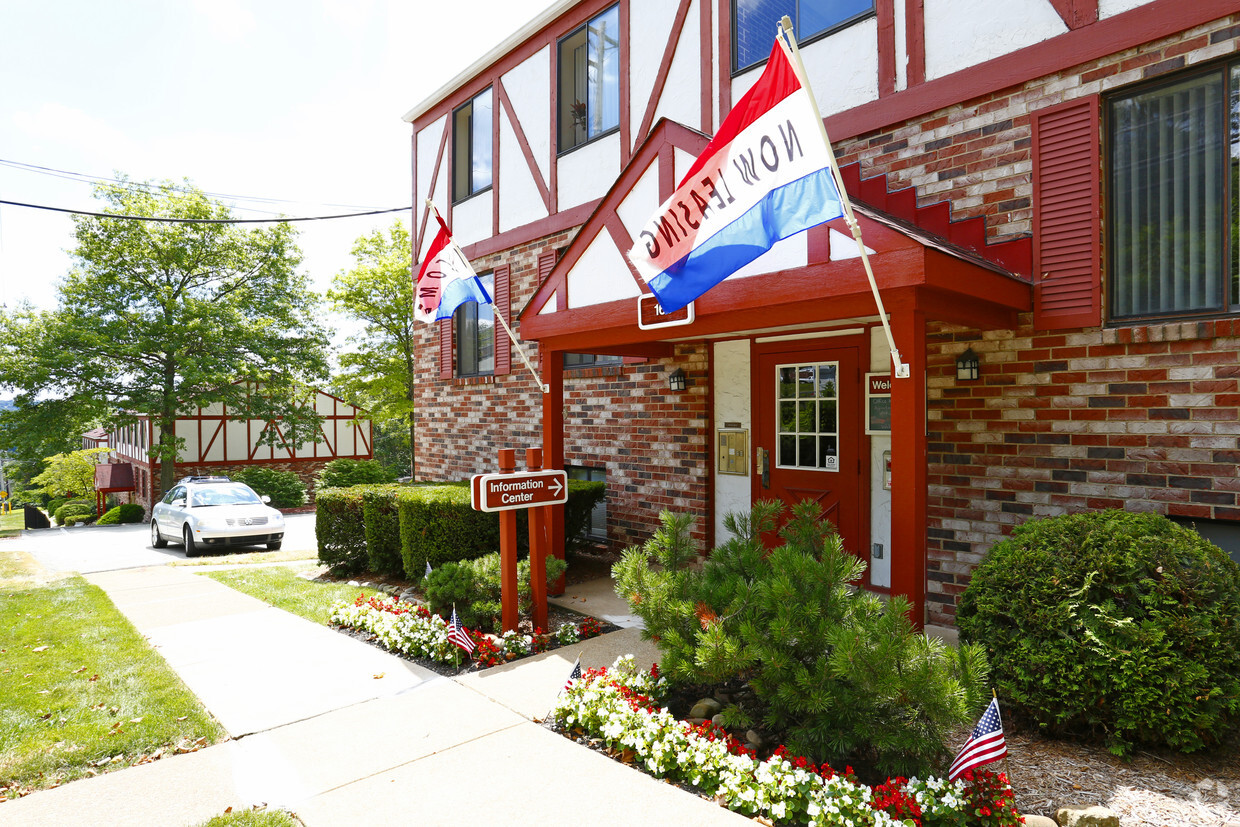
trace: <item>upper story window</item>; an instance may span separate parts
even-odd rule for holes
[[[779,21],[786,15],[792,20],[794,33],[799,44],[828,33],[874,13],[875,0],[733,0],[732,9],[733,53],[733,71],[741,71],[766,59],[770,54]]]
[[[1240,307],[1240,280],[1236,245],[1231,235],[1239,224],[1236,177],[1240,167],[1240,61],[1113,96],[1107,100],[1107,235],[1110,317],[1114,319],[1190,316],[1234,312]]]
[[[454,111],[452,124],[453,156],[453,200],[458,202],[490,187],[492,182],[492,139],[493,105],[492,90],[488,88]]]
[[[613,6],[592,19],[584,26],[559,41],[559,86],[558,91],[559,151],[569,150],[619,127],[619,79],[620,67],[619,36],[619,6]]]
[[[563,359],[563,367],[568,368],[580,368],[622,364],[623,360],[620,356],[601,354],[577,353],[565,353]]]
[[[495,327],[493,306],[468,301],[454,312],[453,321],[456,337],[456,375],[460,377],[487,375],[493,374],[495,367]],[[479,276],[489,295],[494,296],[494,273]]]

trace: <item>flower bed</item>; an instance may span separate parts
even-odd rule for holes
[[[781,824],[946,827],[973,825],[1001,827],[1023,823],[1014,806],[1014,797],[1005,776],[986,771],[968,772],[954,783],[938,778],[894,778],[873,788],[858,782],[849,767],[841,775],[826,765],[819,767],[780,748],[767,760],[759,761],[752,750],[709,722],[696,726],[677,719],[655,700],[664,686],[654,666],[649,673],[638,670],[628,655],[609,669],[589,669],[560,695],[553,714],[559,727],[599,739],[610,753],[639,766],[652,775],[690,785],[730,809],[751,816],[762,816]]]
[[[599,635],[604,629],[596,618],[587,617],[576,623],[564,623],[552,635],[535,628],[533,635],[507,632],[497,638],[475,630],[465,629],[475,646],[472,655],[465,656],[464,651],[448,640],[448,622],[423,605],[387,598],[359,596],[352,602],[339,602],[332,607],[329,621],[342,627],[367,633],[389,650],[405,657],[447,664],[458,662],[461,657],[467,657],[471,668],[486,668],[544,651],[557,645],[565,645]]]

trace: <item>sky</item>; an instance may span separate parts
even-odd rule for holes
[[[236,217],[324,215],[411,205],[411,127],[401,116],[550,5],[551,0],[113,0],[0,0],[0,199],[71,209],[100,210],[83,175],[108,179],[119,172],[134,180],[186,180],[234,207]],[[64,214],[0,204],[0,313],[26,299],[45,310],[56,307],[56,285],[71,268],[72,220]],[[353,240],[400,219],[409,227],[409,212],[299,224],[303,266],[320,292],[330,286],[332,276],[351,267]],[[55,174],[31,171],[29,165],[54,170]]]

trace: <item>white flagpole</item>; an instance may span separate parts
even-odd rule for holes
[[[851,206],[828,135],[805,71],[789,17],[785,15],[780,22],[777,37],[785,50],[790,48],[792,57],[790,61],[809,97],[827,152],[832,174],[840,196],[845,218],[857,244],[861,259],[878,309],[878,313],[888,342],[896,378],[909,378],[910,366],[902,361],[894,339],[861,234],[861,230]],[[786,42],[782,35],[786,34]]]
[[[500,322],[518,355],[534,377],[541,393],[549,393],[549,385],[542,382],[541,377],[530,361],[508,323],[495,305],[493,295],[491,303],[493,314]],[[453,236],[449,235],[453,250],[465,267],[475,280],[479,278]],[[428,198],[426,202],[428,208],[433,211],[437,219],[441,218],[433,202]]]

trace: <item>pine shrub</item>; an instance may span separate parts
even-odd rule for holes
[[[1138,745],[1167,746],[1186,753],[1216,744],[1233,730],[1240,715],[1240,568],[1223,552],[1191,530],[1160,516],[1111,510],[1028,521],[995,546],[974,573],[956,613],[962,637],[987,647],[996,683],[1009,708],[1048,734],[1104,741],[1114,754],[1127,755]]]
[[[950,754],[944,741],[952,730],[971,721],[985,701],[981,693],[987,667],[980,646],[965,646],[955,650],[918,632],[908,619],[909,603],[899,596],[887,602],[855,586],[866,564],[845,551],[838,535],[813,502],[798,505],[779,534],[783,544],[768,551],[761,535],[773,531],[783,506],[760,501],[748,516],[729,514],[724,523],[733,536],[699,565],[689,534],[691,520],[664,512],[661,527],[643,547],[627,549],[614,569],[619,594],[628,599],[661,650],[661,673],[676,683],[711,683],[746,678],[761,706],[759,710],[725,709],[725,721],[738,725],[758,716],[766,727],[781,735],[788,749],[818,762],[867,764],[886,774],[921,775],[944,768]]]

